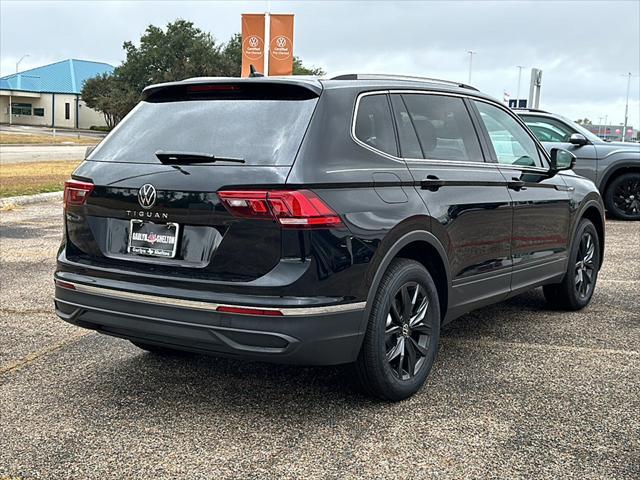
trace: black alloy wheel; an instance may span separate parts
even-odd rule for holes
[[[627,173],[616,178],[610,183],[605,196],[605,202],[608,211],[613,217],[624,220],[640,220],[640,173]]]
[[[399,288],[393,297],[387,316],[385,334],[385,342],[386,358],[395,376],[400,380],[407,380],[420,371],[428,354],[428,349],[431,338],[431,326],[425,322],[429,305],[429,299],[424,288],[416,282],[407,282]]]
[[[578,253],[575,265],[575,286],[577,295],[581,298],[587,298],[591,295],[594,285],[596,266],[594,262],[595,252],[595,243],[593,235],[590,231],[585,231],[582,235],[578,249]]]
[[[441,318],[440,303],[436,286],[430,274],[422,264],[414,260],[399,258],[393,260],[383,275],[374,297],[362,346],[355,367],[356,378],[361,387],[367,394],[385,400],[396,401],[404,399],[416,393],[425,382],[435,360],[438,344]]]
[[[579,310],[587,306],[590,302],[594,292],[601,262],[600,238],[594,225],[589,219],[583,218],[578,226],[571,245],[567,268],[566,272],[561,282],[543,286],[543,292],[547,301],[552,307],[567,310]]]

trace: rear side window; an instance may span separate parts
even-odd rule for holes
[[[88,160],[141,163],[160,163],[154,154],[159,150],[174,152],[189,152],[210,154],[220,157],[244,158],[246,165],[292,165],[299,148],[317,102],[317,98],[299,99],[245,99],[239,98],[221,99],[212,99],[179,101],[141,102],[91,154]]]
[[[465,105],[461,98],[439,95],[417,94],[403,94],[402,96],[423,152],[423,158],[441,160],[480,162],[484,161],[478,138]]]
[[[381,151],[394,156],[398,155],[390,108],[386,94],[376,94],[361,97],[359,102],[355,126],[355,135],[357,139],[374,148]]]

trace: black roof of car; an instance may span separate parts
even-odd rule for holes
[[[482,93],[474,87],[462,83],[430,78],[390,75],[348,74],[330,78],[311,76],[254,77],[239,78],[235,77],[197,77],[174,82],[168,82],[147,86],[143,91],[143,98],[147,98],[150,94],[166,88],[203,84],[264,84],[293,85],[306,88],[318,95],[324,90],[340,88],[377,89],[402,89],[431,90],[469,95],[496,101],[490,96]]]

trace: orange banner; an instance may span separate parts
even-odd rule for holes
[[[294,16],[291,14],[271,14],[270,19],[269,61],[269,75],[292,75],[293,71],[293,40]]]
[[[241,76],[245,77],[249,76],[250,70],[250,65],[253,65],[258,72],[264,73],[265,49],[265,14],[242,14],[242,67]]]

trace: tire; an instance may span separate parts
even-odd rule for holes
[[[182,353],[181,351],[157,345],[144,343],[139,341],[129,340],[132,344],[139,348],[155,355],[164,356],[174,356],[179,355]]]
[[[435,360],[438,344],[440,328],[440,307],[435,283],[427,270],[418,262],[406,259],[394,259],[382,278],[374,299],[362,347],[355,365],[356,375],[359,385],[367,394],[388,401],[397,401],[407,398],[417,392],[424,383]]]
[[[600,263],[600,241],[594,225],[589,219],[582,219],[580,222],[572,242],[567,270],[563,280],[557,284],[544,285],[543,290],[544,296],[550,306],[565,310],[580,310],[588,305],[595,289]]]
[[[640,220],[640,173],[636,172],[632,172],[618,176],[612,180],[606,190],[604,199],[607,210],[611,217],[622,220]]]

